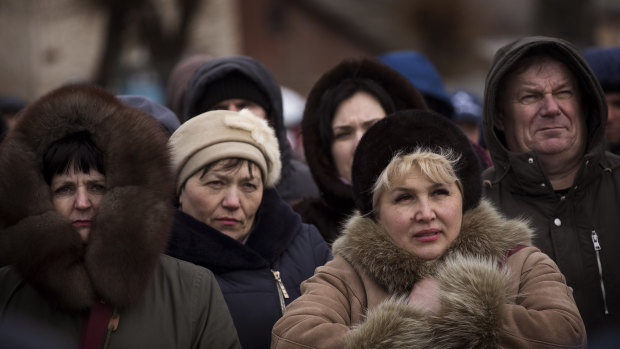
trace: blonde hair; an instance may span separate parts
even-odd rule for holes
[[[395,183],[400,183],[411,171],[414,167],[421,171],[423,175],[433,182],[438,183],[455,183],[463,196],[463,188],[460,180],[457,176],[455,167],[460,159],[460,155],[450,148],[438,148],[436,152],[430,149],[418,147],[413,152],[406,154],[400,152],[394,155],[391,161],[381,173],[374,184],[372,201],[373,209],[376,213],[378,203],[381,196],[385,191],[390,190]]]

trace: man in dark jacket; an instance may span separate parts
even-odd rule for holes
[[[586,59],[601,85],[605,94],[605,98],[607,102],[608,112],[605,134],[609,150],[615,154],[620,155],[620,47],[607,47],[605,48],[592,48],[583,52],[584,59]]]
[[[256,115],[265,118],[275,131],[279,144],[282,166],[282,174],[281,179],[276,188],[282,199],[290,204],[307,197],[313,197],[318,195],[318,190],[307,165],[293,158],[287,138],[283,118],[282,99],[281,88],[273,76],[264,65],[252,58],[243,56],[236,56],[210,60],[199,67],[190,80],[185,93],[184,110],[184,121],[208,111],[221,109],[225,110],[238,111],[243,108],[247,108]]]
[[[536,230],[534,244],[556,261],[572,290],[590,338],[595,338],[604,328],[617,325],[620,308],[620,260],[617,252],[620,248],[620,214],[620,157],[606,152],[604,138],[607,113],[603,91],[585,60],[571,44],[561,39],[542,37],[530,37],[518,40],[503,47],[496,54],[486,81],[483,117],[483,131],[495,166],[484,172],[486,194],[508,217],[525,217]]]

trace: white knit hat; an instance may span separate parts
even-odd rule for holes
[[[210,111],[192,118],[181,125],[172,135],[169,140],[172,156],[173,169],[176,176],[176,192],[178,196],[186,180],[206,165],[225,158],[240,158],[252,161],[261,169],[264,186],[273,187],[280,180],[281,166],[278,142],[274,132],[265,120],[245,109],[239,112],[220,110]]]

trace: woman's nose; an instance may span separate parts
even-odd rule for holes
[[[85,188],[78,188],[76,195],[75,207],[82,210],[89,209],[92,205],[90,198]]]
[[[424,199],[420,199],[415,209],[414,220],[422,222],[429,222],[435,218],[435,212],[431,204],[428,200]]]
[[[225,194],[224,198],[222,202],[222,206],[228,209],[236,209],[236,208],[240,207],[240,200],[238,190],[234,189],[229,189]]]

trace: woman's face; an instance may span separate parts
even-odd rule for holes
[[[407,177],[393,185],[380,196],[378,208],[379,209],[378,222],[384,227],[391,238],[402,248],[423,259],[433,259],[441,256],[460,233],[462,218],[462,195],[456,183],[433,183],[415,165]]]
[[[225,169],[223,161],[214,165],[203,177],[201,170],[189,178],[182,190],[179,199],[181,210],[198,220],[218,230],[228,236],[241,242],[246,238],[251,229],[263,195],[263,188],[261,172],[258,166],[252,163],[252,170],[251,175],[246,162],[237,168]]]
[[[73,225],[85,243],[88,239],[93,219],[97,213],[101,201],[106,190],[105,185],[105,179],[104,175],[91,168],[89,173],[70,171],[64,174],[58,174],[53,176],[50,184],[53,204],[56,210]]]
[[[345,100],[340,104],[335,113],[332,122],[333,139],[331,148],[332,156],[338,175],[349,183],[351,183],[351,169],[355,150],[359,141],[365,132],[376,122],[385,117],[385,112],[378,100],[367,92],[357,92],[351,97]]]

